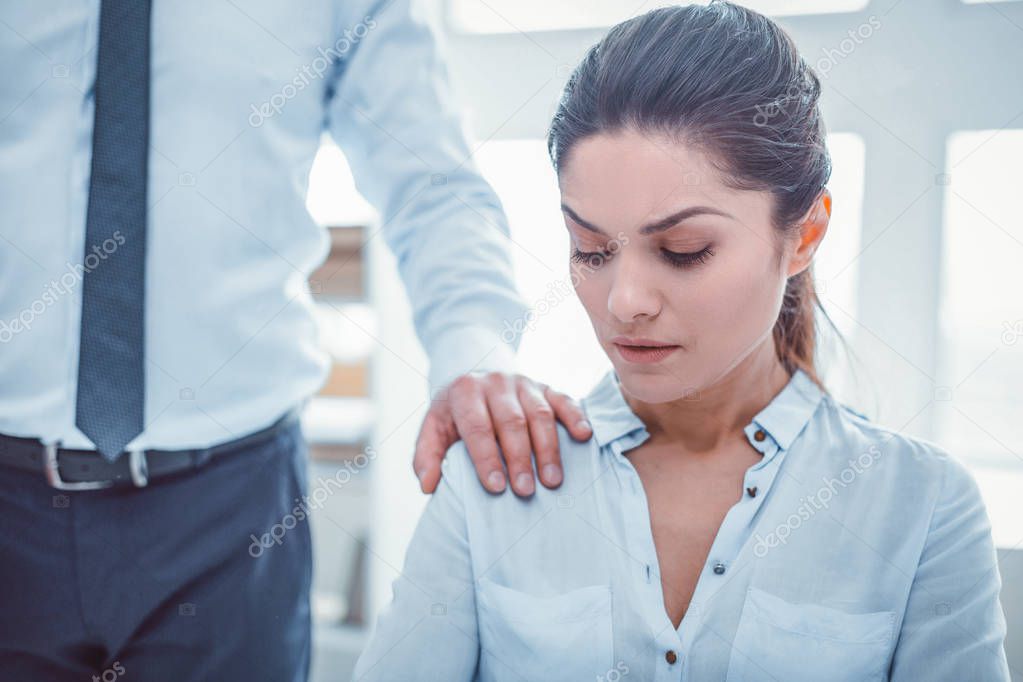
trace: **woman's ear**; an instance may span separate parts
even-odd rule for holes
[[[832,197],[828,189],[824,188],[800,225],[796,245],[789,262],[789,271],[787,276],[791,277],[801,272],[808,267],[827,230],[830,218],[832,205]]]

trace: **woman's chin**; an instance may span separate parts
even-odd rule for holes
[[[698,388],[699,384],[691,380],[692,374],[663,364],[642,366],[638,368],[628,363],[614,363],[615,371],[624,390],[627,394],[646,403],[654,404],[689,399],[698,399],[699,393]]]

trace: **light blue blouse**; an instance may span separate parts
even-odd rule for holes
[[[706,681],[1001,681],[1010,679],[1003,645],[1006,627],[999,600],[1000,580],[987,514],[974,479],[960,463],[935,444],[881,427],[825,394],[801,370],[744,429],[748,441],[763,457],[746,471],[743,496],[728,511],[712,545],[689,608],[676,631],[666,614],[644,488],[626,453],[650,436],[623,397],[617,377],[611,369],[582,402],[595,432],[590,442],[576,443],[559,424],[565,481],[556,491],[539,486],[533,498],[488,494],[480,485],[462,442],[449,449],[440,489],[429,502],[411,541],[402,573],[393,583],[393,601],[382,613],[354,674],[357,680]]]

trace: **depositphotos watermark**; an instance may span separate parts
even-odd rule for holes
[[[295,498],[295,506],[265,533],[258,537],[250,533],[252,542],[247,550],[254,559],[260,557],[264,551],[282,543],[287,531],[296,527],[299,523],[308,519],[310,509],[319,509],[338,490],[351,481],[353,477],[368,466],[377,457],[377,451],[368,445],[364,450],[342,465],[334,475],[327,479],[318,476],[317,486],[311,493],[301,498]]]
[[[596,682],[618,682],[628,675],[630,673],[630,669],[624,661],[618,661],[615,666],[609,669],[606,673],[596,676]]]
[[[85,256],[82,263],[73,264],[69,262],[65,263],[65,271],[59,279],[51,280],[40,296],[23,308],[17,316],[9,320],[0,320],[0,344],[8,343],[19,333],[30,330],[36,319],[57,302],[59,298],[71,292],[84,278],[85,274],[94,270],[127,241],[120,230],[115,230],[111,238],[106,239],[99,245],[93,245],[91,252]]]
[[[120,676],[125,674],[125,667],[118,661],[114,661],[111,666],[98,675],[92,675],[93,682],[113,682],[119,678]]]
[[[840,41],[837,48],[822,48],[823,55],[815,64],[815,69],[820,79],[826,79],[834,67],[853,53],[865,41],[872,37],[882,26],[881,21],[874,15],[869,15],[867,22],[862,23],[854,30],[850,29],[847,33],[848,37]]]
[[[840,41],[837,48],[822,48],[823,55],[815,64],[815,72],[821,80],[826,79],[834,68],[843,60],[849,57],[857,48],[874,35],[883,25],[875,15],[871,15],[866,22],[862,23],[855,29],[850,29],[847,33],[848,37]],[[807,94],[804,89],[809,83],[790,84],[785,94],[765,104],[755,106],[756,113],[753,118],[754,126],[764,127],[774,118],[783,114],[788,114],[794,102],[801,101]]]
[[[821,509],[827,509],[830,502],[837,494],[836,485],[843,489],[854,481],[861,474],[872,466],[881,456],[881,452],[876,445],[871,445],[866,452],[861,453],[857,458],[848,460],[848,466],[842,469],[837,478],[823,478],[824,485],[808,498],[802,498],[798,507],[785,521],[765,536],[756,533],[755,537],[757,541],[753,551],[756,558],[763,558],[773,547],[786,544],[793,531],[799,528],[803,522],[809,520]]]
[[[259,128],[267,119],[280,114],[286,104],[312,83],[316,79],[321,79],[331,69],[333,64],[347,53],[373,29],[377,27],[377,22],[368,15],[351,29],[346,29],[334,44],[327,48],[317,47],[318,56],[309,63],[302,66],[292,80],[283,85],[283,87],[258,106],[254,104],[250,105],[252,110],[248,120],[250,126]]]
[[[774,118],[781,114],[787,114],[793,102],[800,100],[806,95],[806,92],[800,84],[791,84],[787,89],[785,95],[773,100],[765,105],[759,104],[755,105],[756,112],[753,118],[753,122],[756,127],[765,127]]]
[[[1023,339],[1023,319],[1019,319],[1013,322],[1011,321],[1003,321],[1003,330],[1001,336],[1001,341],[1006,345],[1015,345],[1021,339]]]

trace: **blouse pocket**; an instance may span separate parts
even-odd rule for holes
[[[785,681],[873,682],[886,679],[896,613],[888,611],[855,614],[816,604],[793,604],[758,588],[750,587],[738,625],[725,682]]]
[[[611,590],[609,585],[592,585],[552,596],[537,596],[500,585],[486,578],[479,578],[477,590],[479,612],[480,668],[484,680],[521,680],[568,681],[602,679],[613,666]]]

